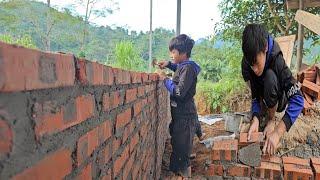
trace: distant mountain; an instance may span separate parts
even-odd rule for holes
[[[0,34],[10,35],[14,37],[20,37],[26,35],[30,35],[38,48],[44,50],[45,46],[43,41],[46,31],[46,17],[47,7],[45,3],[26,0],[12,0],[0,2]],[[86,46],[83,50],[85,52],[86,58],[105,62],[106,61],[114,61],[113,53],[116,43],[125,40],[132,41],[139,52],[141,57],[146,60],[148,59],[148,40],[149,36],[148,33],[132,31],[130,32],[126,29],[121,27],[99,26],[92,24],[88,26],[87,38],[85,42]],[[50,31],[51,51],[57,51],[70,52],[79,55],[82,41],[84,23],[81,17],[72,15],[71,11],[67,9],[61,11],[51,8],[50,17],[54,25]],[[168,41],[174,36],[174,32],[171,30],[167,30],[162,28],[154,29],[153,36],[153,55],[159,59],[163,59],[168,57]]]

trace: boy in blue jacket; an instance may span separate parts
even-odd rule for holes
[[[256,24],[248,24],[243,31],[242,44],[243,57],[242,62],[242,73],[244,80],[250,84],[252,99],[252,120],[248,135],[248,140],[250,140],[252,132],[258,132],[259,126],[263,120],[262,115],[264,106],[266,109],[267,114],[266,125],[264,129],[264,135],[267,137],[263,149],[263,153],[270,154],[275,154],[279,144],[280,139],[287,130],[288,132],[291,126],[292,126],[303,109],[304,101],[300,88],[286,64],[279,46],[264,28],[262,25]],[[281,122],[277,125],[275,125],[275,112],[281,112],[286,110]]]
[[[173,61],[164,61],[159,63],[159,68],[168,68],[174,72],[172,80],[165,78],[164,81],[165,86],[170,94],[170,101],[172,120],[169,127],[171,137],[172,153],[170,159],[170,170],[179,175],[186,177],[191,177],[190,155],[192,149],[194,133],[199,129],[197,126],[197,110],[193,98],[196,92],[197,75],[200,73],[200,67],[195,62],[190,59],[192,49],[194,45],[194,40],[184,34],[182,34],[170,40],[169,47],[170,55]]]

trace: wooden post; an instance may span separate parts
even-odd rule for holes
[[[303,55],[303,47],[304,31],[304,27],[300,22],[298,25],[298,38],[297,55],[297,72],[299,72],[301,67]],[[299,0],[299,9],[302,10],[304,6],[303,5],[303,0]]]

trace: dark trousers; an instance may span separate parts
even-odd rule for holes
[[[263,119],[267,119],[265,117],[267,113],[267,108],[272,108],[277,105],[277,112],[281,112],[285,109],[288,102],[288,101],[284,92],[280,87],[280,83],[276,75],[273,70],[269,69],[266,72],[264,79],[264,89],[263,96],[262,100],[260,104],[261,106],[261,110],[260,117],[261,121],[266,121]],[[268,122],[262,122],[262,124],[266,124]]]
[[[172,115],[172,120],[169,126],[170,133],[171,137],[172,153],[170,159],[170,170],[174,172],[183,171],[187,169],[190,165],[190,156],[192,149],[193,142],[193,138],[195,133],[196,125],[196,120],[197,122],[196,116],[194,117],[183,118],[181,117],[177,117],[174,115]]]
[[[198,138],[200,138],[202,135],[202,130],[200,122],[197,117],[196,124],[196,132],[195,132]]]

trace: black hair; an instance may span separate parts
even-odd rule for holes
[[[182,34],[177,36],[173,38],[172,38],[169,44],[169,49],[171,52],[174,48],[175,49],[179,52],[179,54],[183,53],[187,53],[186,54],[188,58],[191,56],[191,51],[194,45],[195,41],[186,35],[184,34]]]
[[[250,24],[245,27],[245,28],[243,32],[242,41],[242,50],[246,61],[251,66],[256,63],[256,58],[257,54],[264,51],[267,45],[268,33],[264,27],[262,25],[258,24]]]

